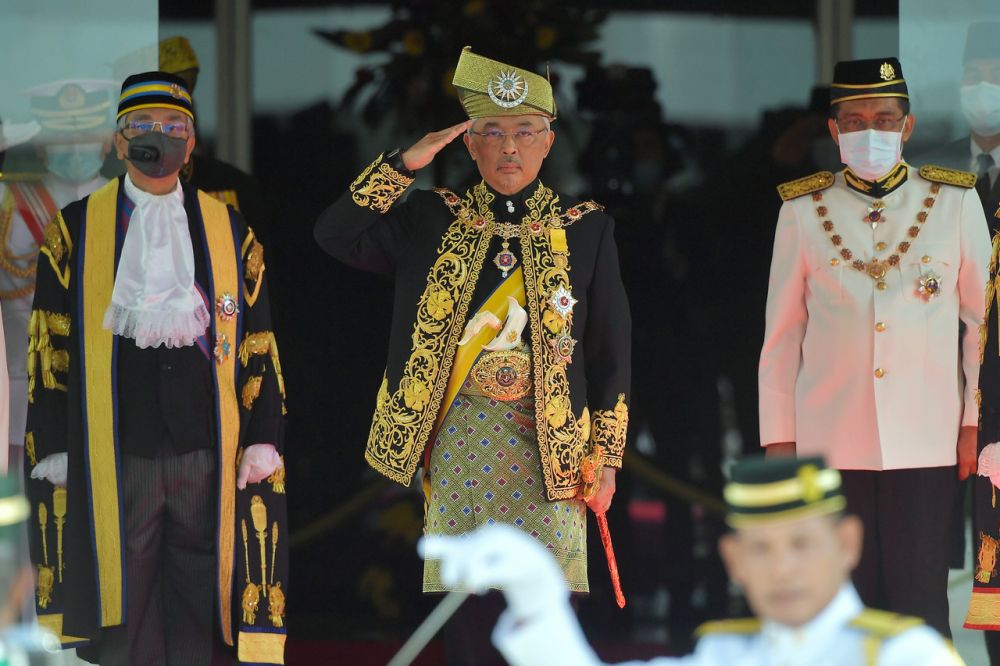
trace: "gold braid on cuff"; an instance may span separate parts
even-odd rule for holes
[[[393,204],[413,182],[413,178],[403,175],[386,162],[381,154],[377,159],[366,168],[350,186],[353,201],[359,206],[368,208],[383,214],[387,213]]]
[[[603,447],[605,458],[605,464],[617,468],[621,468],[621,461],[625,447],[629,415],[624,393],[618,395],[618,402],[612,410],[597,410],[593,412],[592,427],[593,442]]]

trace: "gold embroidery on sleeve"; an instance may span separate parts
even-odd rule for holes
[[[381,153],[358,177],[350,186],[353,201],[359,206],[369,208],[384,215],[412,183],[414,179],[400,173],[390,165],[383,160]]]
[[[619,394],[617,403],[612,410],[595,410],[593,417],[593,438],[594,444],[602,446],[605,452],[606,462],[610,466],[620,468],[625,446],[629,416],[624,394]]]

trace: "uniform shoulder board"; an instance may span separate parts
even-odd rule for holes
[[[761,629],[761,622],[756,618],[741,618],[739,619],[717,620],[707,622],[698,627],[695,632],[695,636],[699,638],[709,635],[734,634],[741,635],[750,635],[758,633]]]
[[[975,173],[964,171],[933,165],[924,165],[919,170],[919,175],[925,179],[932,182],[941,183],[968,189],[974,188],[977,181],[977,177]]]
[[[924,621],[919,618],[880,610],[866,608],[858,616],[851,620],[850,625],[867,633],[883,638],[890,638],[909,630],[924,625]]]
[[[805,195],[824,190],[832,186],[834,182],[834,176],[832,172],[827,171],[823,171],[795,180],[783,183],[776,188],[783,201],[788,201]]]

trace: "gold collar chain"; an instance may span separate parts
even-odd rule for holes
[[[923,201],[923,208],[916,214],[916,224],[909,227],[903,240],[897,244],[896,251],[885,259],[874,257],[868,262],[854,258],[854,253],[843,245],[843,238],[836,233],[832,220],[828,219],[829,209],[824,205],[817,205],[816,212],[834,247],[838,249],[843,260],[851,262],[851,267],[866,274],[876,282],[876,287],[883,291],[886,287],[884,280],[890,267],[896,267],[918,236],[928,217],[929,211],[934,205],[936,196],[940,189],[940,183],[931,183],[929,195]],[[812,194],[813,201],[819,203],[824,199],[821,191]],[[836,258],[830,260],[831,265],[836,266],[841,261]]]

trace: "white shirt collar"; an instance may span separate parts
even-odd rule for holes
[[[978,173],[979,167],[978,160],[978,156],[986,152],[977,144],[975,140],[970,137],[971,157],[970,164],[972,173]],[[990,172],[995,172],[1000,166],[1000,146],[998,146],[988,153],[994,158],[994,166],[989,169]]]
[[[809,651],[820,653],[828,642],[834,640],[840,635],[837,630],[845,625],[861,613],[864,607],[856,591],[850,583],[845,583],[830,603],[814,618],[803,626],[793,627],[765,620],[762,629],[762,635],[770,649],[777,651],[792,650],[798,652],[808,647]]]

